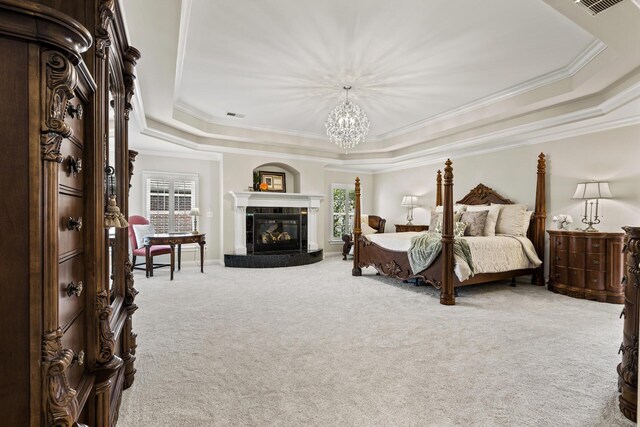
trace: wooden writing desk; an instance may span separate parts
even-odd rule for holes
[[[204,256],[205,234],[190,234],[157,234],[145,237],[144,240],[147,269],[148,273],[147,277],[153,276],[153,270],[149,264],[152,263],[152,257],[149,257],[150,247],[156,245],[168,245],[171,247],[170,280],[173,280],[173,276],[175,268],[175,246],[178,245],[178,270],[180,270],[181,262],[181,248],[182,244],[197,243],[200,247],[201,272],[203,273]]]

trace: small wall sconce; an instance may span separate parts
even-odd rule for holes
[[[408,208],[407,217],[407,225],[412,225],[413,215],[413,209],[418,206],[418,196],[408,195],[403,197],[401,204],[401,206],[407,207]]]
[[[613,198],[612,194],[610,190],[608,182],[602,182],[590,181],[592,182],[579,183],[574,194],[573,199],[585,199],[583,220],[581,221],[588,226],[584,231],[589,232],[597,232],[598,230],[592,226],[595,224],[599,224],[600,220],[598,212],[599,208],[599,199],[606,198]],[[595,216],[594,213],[594,203],[595,205]]]
[[[197,225],[197,219],[200,214],[199,208],[195,207],[191,209],[189,215],[193,217],[194,217],[194,229],[192,230],[192,234],[199,234],[198,228]]]

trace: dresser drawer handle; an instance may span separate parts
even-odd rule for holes
[[[556,273],[555,276],[556,279],[558,279],[562,276],[558,273]]]
[[[593,260],[593,264],[599,264],[599,260]]]
[[[81,157],[75,158],[72,156],[68,156],[67,158],[69,170],[69,173],[74,177],[76,177],[82,170],[82,161]]]
[[[82,217],[75,218],[71,217],[69,217],[67,221],[67,229],[71,231],[72,230],[80,231],[82,227]]]
[[[562,259],[561,258],[560,256],[556,256],[556,260],[558,261]]]
[[[598,279],[594,279],[596,278],[592,279],[593,284],[594,283],[597,283],[598,281]]]
[[[71,118],[76,118],[76,116],[78,120],[82,120],[83,116],[83,108],[81,104],[78,104],[78,105],[74,107],[70,102],[67,106],[67,112]]]
[[[72,297],[70,296],[74,295],[78,298],[81,294],[83,290],[83,285],[82,281],[78,281],[77,285],[72,281],[67,285],[66,290],[67,296]]]
[[[598,243],[593,243],[592,246],[594,248],[599,248],[600,246],[600,244]]]
[[[76,364],[76,362],[78,366],[82,366],[84,363],[85,355],[84,351],[81,350],[79,353],[74,354],[74,355],[72,359],[72,364]]]

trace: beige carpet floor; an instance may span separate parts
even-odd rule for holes
[[[158,269],[153,279],[136,274],[139,309],[134,316],[134,331],[138,333],[137,370],[135,385],[124,393],[119,426],[509,426],[633,426],[617,410],[617,353],[622,333],[621,306],[574,299],[523,283],[512,289],[505,283],[478,285],[461,290],[455,308],[439,305],[437,291],[430,287],[417,287],[374,275],[374,271],[365,271],[366,277],[355,278],[350,275],[351,263],[332,255],[316,265],[278,269],[234,269],[208,265],[202,275],[195,266],[184,267],[170,283],[167,269]]]

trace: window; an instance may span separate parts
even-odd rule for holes
[[[190,216],[190,210],[197,205],[197,191],[198,175],[168,174],[144,172],[143,176],[145,184],[146,210],[146,216],[153,225],[157,233],[182,232],[189,232],[193,230],[193,223],[194,217]]]
[[[331,191],[332,200],[331,203],[331,219],[332,220],[330,241],[341,241],[342,235],[351,233],[353,226],[353,222],[355,211],[355,187],[351,184],[332,184]]]

